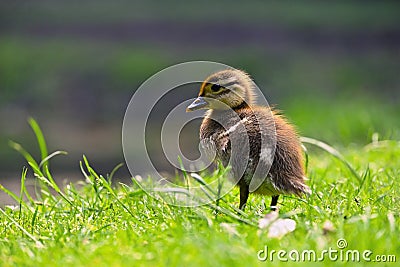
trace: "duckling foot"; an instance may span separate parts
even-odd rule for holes
[[[272,196],[272,198],[270,206],[271,211],[277,211],[278,209],[277,204],[279,196],[280,195],[274,195],[276,196]]]
[[[249,189],[247,185],[242,185],[244,184],[240,185],[240,200],[239,209],[243,211],[247,202],[249,194]]]

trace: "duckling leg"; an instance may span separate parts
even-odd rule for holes
[[[273,197],[272,195],[272,199],[271,202],[270,207],[272,211],[276,211],[277,207],[277,203],[278,201],[279,195],[274,195]]]
[[[247,202],[249,193],[249,189],[247,185],[243,183],[243,184],[240,185],[240,203],[239,208],[243,211]]]

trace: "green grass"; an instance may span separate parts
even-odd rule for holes
[[[83,182],[68,185],[62,189],[53,181],[48,160],[62,151],[48,155],[47,148],[42,132],[34,120],[29,120],[36,135],[41,153],[41,162],[36,161],[16,143],[12,143],[13,147],[23,154],[41,185],[36,196],[31,196],[25,187],[27,169],[23,168],[20,195],[15,195],[3,187],[0,188],[14,198],[18,205],[5,207],[0,210],[0,266],[220,266],[264,266],[271,263],[257,260],[257,253],[266,246],[271,250],[300,251],[312,249],[319,255],[323,249],[337,249],[337,239],[344,238],[348,243],[346,250],[372,250],[371,260],[377,255],[394,255],[398,262],[400,254],[399,235],[400,196],[398,160],[400,156],[400,143],[395,141],[377,141],[357,149],[347,149],[340,155],[329,147],[324,150],[308,144],[308,162],[307,173],[313,194],[307,198],[301,199],[289,196],[280,199],[280,217],[293,219],[297,225],[295,230],[279,239],[267,237],[268,229],[258,229],[258,221],[267,211],[264,205],[270,201],[259,196],[251,196],[246,212],[242,214],[237,214],[238,190],[234,190],[218,201],[204,206],[189,208],[169,205],[151,196],[134,180],[128,185],[111,183],[114,173],[104,176],[97,174],[84,156],[81,164]],[[338,265],[341,261],[330,261],[327,254],[325,260],[314,265]],[[327,220],[333,224],[333,229],[323,229]],[[272,265],[288,264],[277,260],[276,253]],[[396,263],[385,263],[392,267]],[[192,184],[198,183],[194,178]],[[362,261],[358,265],[366,264]]]

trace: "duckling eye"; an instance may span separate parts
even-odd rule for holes
[[[217,84],[213,84],[211,87],[211,90],[214,92],[218,92],[222,87],[221,86]]]

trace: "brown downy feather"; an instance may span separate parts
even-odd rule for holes
[[[244,209],[249,193],[249,186],[257,165],[270,167],[269,171],[261,185],[254,193],[272,196],[271,207],[276,206],[279,194],[294,194],[299,196],[305,193],[310,193],[310,189],[305,183],[305,178],[303,164],[303,154],[298,136],[293,126],[277,111],[272,110],[268,107],[257,106],[253,104],[254,97],[253,88],[253,83],[247,74],[238,70],[230,69],[213,74],[203,82],[198,98],[211,98],[221,101],[230,107],[234,112],[210,104],[203,107],[209,110],[200,127],[200,140],[208,148],[211,144],[215,147],[217,160],[221,160],[224,165],[228,164],[231,157],[231,142],[232,135],[247,135],[249,143],[249,159],[243,174],[234,163],[243,159],[239,158],[233,158],[232,163],[233,177],[240,189],[240,208]],[[269,155],[272,162],[267,161],[265,151],[261,151],[261,134],[269,142],[276,141],[275,151],[273,155]],[[236,127],[239,123],[244,126],[241,130]],[[221,125],[216,121],[224,121],[225,128]],[[214,83],[218,85],[213,87]]]

